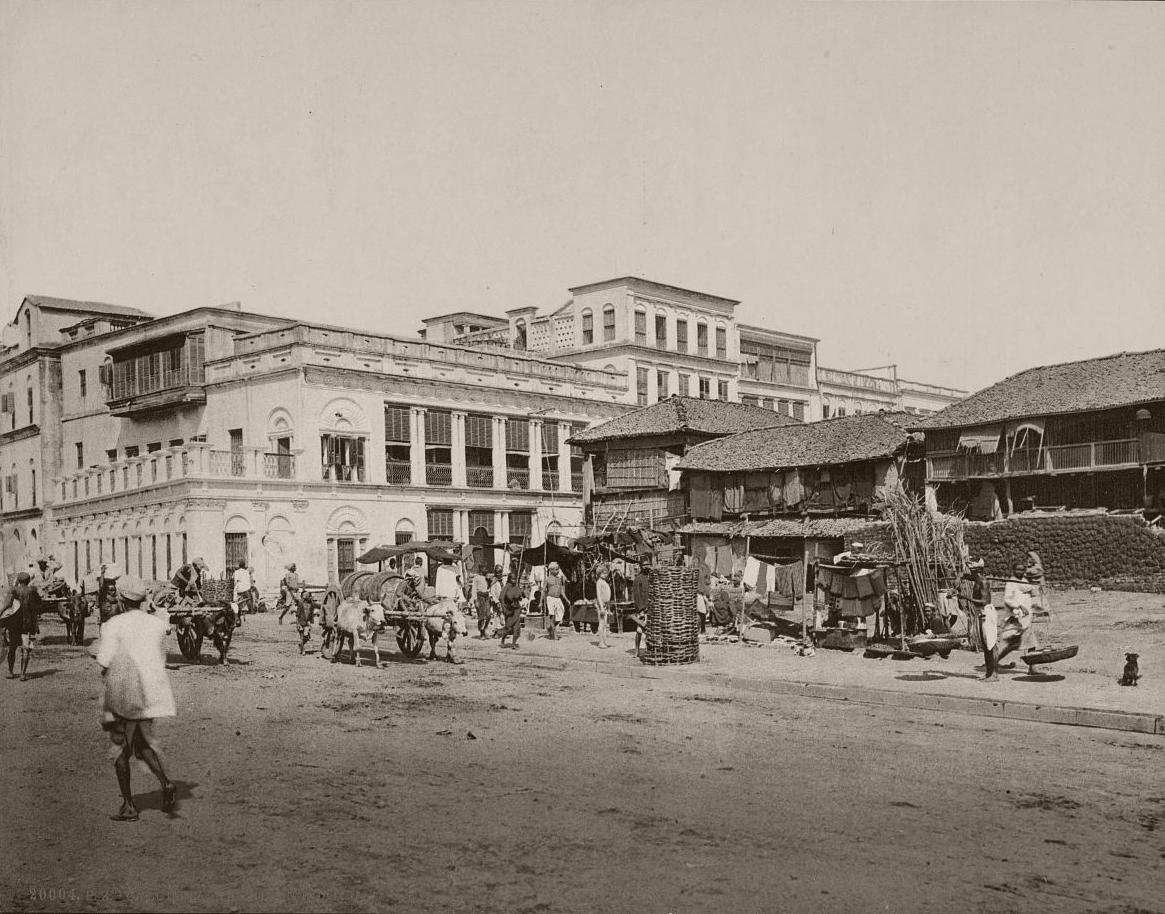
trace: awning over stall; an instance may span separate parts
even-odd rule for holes
[[[958,446],[963,449],[976,451],[982,454],[992,454],[998,450],[1002,429],[1001,424],[970,429],[966,429],[960,433]]]

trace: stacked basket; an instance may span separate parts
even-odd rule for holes
[[[696,597],[699,575],[698,570],[675,567],[652,568],[649,581],[649,602],[646,629],[646,649],[641,655],[641,661],[650,664],[679,664],[696,662],[699,658],[698,636],[699,628]]]

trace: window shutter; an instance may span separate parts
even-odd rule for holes
[[[387,442],[400,443],[411,443],[411,437],[410,408],[401,406],[385,406],[385,438]]]
[[[492,418],[488,416],[471,414],[466,416],[466,446],[478,448],[492,448]]]
[[[529,453],[529,420],[524,420],[506,419],[506,451],[511,452]]]
[[[426,444],[432,446],[452,446],[451,421],[451,413],[446,411],[429,410],[425,415]]]
[[[559,454],[558,427],[558,422],[545,422],[542,427],[542,451],[544,456],[550,456]]]

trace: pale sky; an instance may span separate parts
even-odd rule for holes
[[[0,269],[6,321],[28,293],[114,302],[163,314],[240,299],[245,309],[395,333],[415,332],[422,317],[459,308],[500,314],[507,307],[561,305],[570,287],[628,274],[741,300],[741,320],[818,338],[821,365],[852,370],[895,362],[902,378],[975,389],[1034,365],[1165,346],[1165,4],[1147,4],[632,2],[22,3],[0,0]]]

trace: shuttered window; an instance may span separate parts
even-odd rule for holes
[[[647,315],[645,311],[635,311],[635,343],[639,345],[647,346]]]
[[[491,511],[470,511],[468,517],[471,538],[481,529],[485,530],[490,542],[493,542],[495,535],[494,513]]]
[[[529,421],[524,419],[506,419],[506,452],[529,453]]]
[[[425,416],[425,435],[426,444],[430,446],[441,446],[448,447],[452,446],[451,415],[450,411],[428,410]]]
[[[520,545],[529,545],[532,532],[532,514],[528,512],[511,512],[509,519],[509,543]]]
[[[411,442],[411,417],[410,408],[405,406],[385,405],[385,438],[387,442],[406,444]]]
[[[649,488],[666,485],[666,470],[663,452],[647,449],[608,450],[606,464],[606,486],[613,488]]]
[[[466,416],[466,446],[471,447],[492,449],[493,444],[492,437],[492,416],[470,414]]]
[[[716,330],[716,356],[720,359],[727,359],[727,335],[726,328],[718,327]]]
[[[454,537],[453,526],[453,509],[431,508],[427,510],[428,540],[452,541]]]
[[[558,427],[558,422],[544,422],[542,429],[542,452],[544,456],[557,455],[559,452]]]

